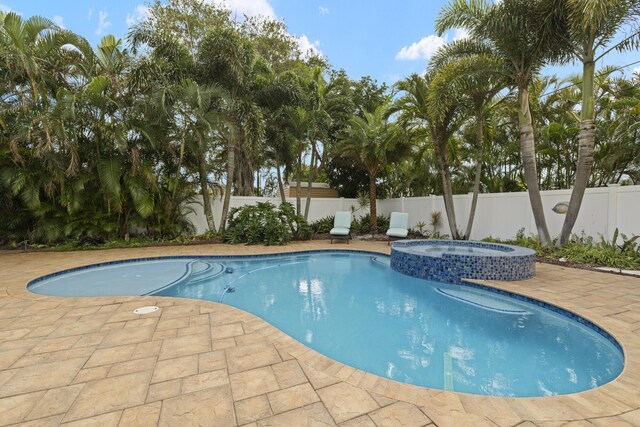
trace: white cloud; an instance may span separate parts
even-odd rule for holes
[[[403,76],[399,73],[390,73],[384,75],[384,81],[390,85],[395,83],[400,80]]]
[[[469,38],[470,34],[466,29],[460,29],[456,28],[455,30],[454,28],[453,41],[464,39],[465,39]]]
[[[400,60],[408,60],[429,59],[437,50],[439,48],[445,45],[449,40],[448,34],[441,37],[434,35],[430,35],[423,38],[419,41],[404,47],[396,54],[395,59]],[[461,29],[454,29],[452,36],[453,41],[464,39],[469,37],[468,31]]]
[[[296,39],[303,58],[307,58],[314,55],[323,56],[323,54],[319,48],[320,43],[318,40],[311,42],[306,35],[302,35],[296,38]]]
[[[0,12],[7,14],[11,12],[17,13],[19,15],[21,14],[17,12],[12,10],[9,6],[0,3]]]
[[[91,20],[93,13],[93,8],[89,8],[88,11],[87,20]]]
[[[106,29],[112,25],[112,23],[106,19],[109,17],[107,12],[103,10],[102,10],[100,11],[99,12],[99,19],[98,26],[96,30],[96,34],[99,35],[103,34],[103,33]]]
[[[319,6],[319,11],[320,15],[326,15],[330,13],[329,9],[325,7],[321,6]]]
[[[53,16],[52,21],[61,28],[65,29],[64,21],[63,17],[62,17],[58,15],[54,15],[56,16]]]
[[[149,12],[149,7],[142,4],[138,4],[135,9],[133,14],[127,14],[126,21],[127,26],[131,26],[143,20],[148,16]]]
[[[436,50],[446,43],[446,35],[443,37],[439,37],[434,35],[430,35],[423,38],[418,42],[416,42],[409,46],[404,47],[396,54],[395,59],[400,60],[406,60],[429,59],[436,51]]]
[[[232,12],[237,13],[239,19],[242,15],[253,16],[261,15],[269,18],[276,19],[276,13],[268,0],[209,0],[210,2],[224,5],[229,8]]]

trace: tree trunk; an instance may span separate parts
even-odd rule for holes
[[[551,241],[547,226],[542,202],[539,188],[536,161],[535,146],[531,114],[529,106],[529,92],[527,87],[520,87],[518,92],[520,105],[519,112],[520,142],[521,155],[524,172],[525,181],[540,241],[544,245],[549,245]]]
[[[447,147],[440,146],[438,142],[434,143],[441,179],[444,204],[452,239],[456,240],[460,240],[460,236],[458,232],[455,215],[455,211],[453,199],[451,180],[447,157],[444,151]]]
[[[244,159],[243,157],[244,162],[243,173],[244,171],[243,182],[244,188],[243,195],[248,196],[255,196],[255,190],[253,178],[253,167],[249,160],[247,159],[245,154]]]
[[[301,212],[301,197],[300,193],[301,189],[302,157],[302,143],[300,142],[298,146],[297,170],[296,177],[296,212],[299,216]]]
[[[472,199],[469,213],[469,217],[465,233],[462,240],[469,240],[474,220],[476,210],[482,172],[483,160],[483,117],[479,115],[477,116],[476,131],[476,166]]]
[[[369,187],[369,191],[370,219],[370,225],[372,234],[376,234],[378,229],[377,220],[377,207],[376,203],[377,201],[376,192],[377,194],[376,184],[377,170],[370,171]]]
[[[185,150],[185,144],[184,136],[181,140],[181,143],[179,153],[178,168],[177,166],[176,177],[177,181],[179,180],[180,176],[180,172],[184,156]],[[178,186],[174,184],[174,188],[172,194],[172,198],[175,198]],[[100,159],[99,154],[99,150],[98,153],[98,160]]]
[[[248,158],[243,150],[239,149],[235,155],[236,161],[236,180],[234,190],[235,188],[234,194],[241,196],[254,196],[253,178],[253,169]]]
[[[281,174],[280,167],[278,164],[276,167],[277,176],[279,191],[282,202],[282,203],[286,203],[286,199],[284,187]]]
[[[304,216],[305,221],[307,221],[310,208],[311,200],[311,193],[313,178],[313,171],[314,163],[316,158],[316,154],[314,144],[312,143],[311,157],[309,170],[308,183],[307,189],[306,202]]]
[[[595,128],[594,85],[595,63],[593,59],[593,54],[583,60],[583,78],[582,101],[579,141],[579,151],[573,188],[568,208],[563,225],[558,244],[562,246],[568,243],[572,231],[578,216],[582,201],[589,179],[594,160]]]
[[[203,200],[204,213],[206,218],[209,231],[216,231],[214,222],[210,195],[208,189],[209,189],[206,168],[205,156],[202,151],[199,155],[200,158],[198,162],[200,183]]]
[[[229,138],[227,146],[227,181],[225,187],[225,191],[221,217],[219,231],[220,234],[224,234],[226,227],[227,218],[229,209],[231,192],[232,188],[232,183],[235,171],[235,138],[232,134]]]
[[[259,167],[256,171],[256,180],[255,191],[255,195],[260,196],[261,192],[261,189],[260,184],[261,186],[260,179],[260,169]]]

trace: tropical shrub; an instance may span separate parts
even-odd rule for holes
[[[367,234],[371,233],[371,229],[370,214],[359,217],[354,217],[352,221],[351,228],[352,234]],[[333,227],[334,221],[334,216],[327,216],[316,221],[311,224],[311,228],[314,234],[328,234]],[[389,227],[390,216],[378,215],[377,220],[378,232],[384,233]]]
[[[282,203],[279,207],[282,217],[287,223],[293,235],[293,238],[297,240],[310,240],[313,233],[311,227],[302,215],[297,215],[291,203]]]
[[[311,236],[311,229],[302,216],[296,214],[289,203],[281,204],[278,208],[269,202],[265,202],[231,209],[227,226],[224,236],[224,241],[233,244],[245,243],[250,244],[263,244],[267,245],[284,244],[290,241],[294,238],[308,240]]]
[[[352,233],[357,234],[367,234],[372,232],[370,214],[367,214],[363,216],[358,218],[354,218],[351,229]],[[377,224],[378,232],[384,233],[389,227],[390,216],[377,215]]]
[[[602,235],[600,241],[595,241],[592,237],[572,235],[570,240],[564,247],[550,246],[543,246],[537,236],[525,236],[524,229],[520,229],[514,239],[504,240],[489,238],[483,240],[493,242],[510,244],[534,249],[539,257],[555,259],[577,264],[612,267],[626,269],[640,270],[640,247],[636,241],[640,236],[627,237],[615,230],[611,240],[607,240]],[[622,242],[618,242],[618,237],[621,237]]]
[[[315,221],[310,224],[311,229],[314,234],[328,234],[333,227],[335,216],[331,215]]]

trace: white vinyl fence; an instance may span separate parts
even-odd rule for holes
[[[577,221],[573,232],[598,238],[602,235],[609,240],[616,228],[627,236],[640,235],[640,186],[624,186],[610,185],[610,187],[587,189]],[[471,236],[474,241],[490,236],[498,238],[512,238],[522,228],[526,235],[537,234],[527,192],[480,194]],[[433,211],[441,211],[441,225],[437,230],[448,235],[449,231],[442,195],[421,197],[378,200],[377,205],[378,214],[388,215],[393,211],[409,212],[409,226],[415,229],[417,222],[423,222],[428,225],[424,229],[430,230],[430,218]],[[368,209],[360,209],[356,199],[336,198],[316,198],[311,200],[309,222],[334,214],[336,211],[356,209],[355,216],[368,214]],[[560,233],[564,217],[551,211],[557,202],[569,201],[571,190],[542,191],[542,198],[549,230],[552,236],[556,236]],[[466,228],[471,200],[471,195],[454,195],[454,202],[458,227],[463,232]],[[198,234],[206,231],[206,222],[201,204],[192,204],[195,213],[189,217],[195,226]],[[280,198],[239,197],[231,197],[231,207],[266,201],[279,205]],[[218,228],[220,221],[222,202],[218,197],[213,200],[214,219]],[[295,205],[295,197],[287,200]],[[302,210],[304,211],[305,198],[302,198]]]
[[[336,211],[345,211],[354,210],[354,216],[360,216],[365,215],[369,212],[368,208],[362,210],[356,199],[342,198],[311,198],[308,221],[312,222],[328,216],[333,216]],[[189,220],[192,222],[196,229],[196,234],[201,234],[207,231],[207,224],[202,203],[191,203],[189,206],[195,213],[188,215]],[[254,205],[260,202],[270,202],[277,206],[281,203],[280,197],[273,198],[259,197],[231,196],[230,208],[246,205]],[[219,227],[222,211],[222,206],[223,202],[221,198],[216,197],[212,199],[213,216],[216,228]],[[304,214],[306,203],[306,198],[301,198],[301,214]],[[295,207],[296,199],[294,197],[286,199]]]

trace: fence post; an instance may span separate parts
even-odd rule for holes
[[[400,204],[401,208],[401,212],[405,212],[405,197],[403,196],[401,196]]]
[[[340,210],[343,211],[345,210],[345,199],[344,197],[340,197],[340,202],[341,202],[340,206]]]
[[[608,202],[607,219],[607,223],[605,239],[607,240],[612,237],[614,231],[617,227],[617,221],[618,217],[617,213],[618,209],[618,192],[619,184],[607,184],[608,192]]]

